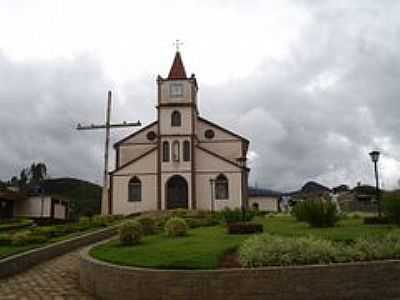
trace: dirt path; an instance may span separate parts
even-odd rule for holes
[[[79,285],[79,250],[77,250],[55,258],[40,264],[22,273],[6,278],[0,280],[0,299],[94,299],[82,290]]]

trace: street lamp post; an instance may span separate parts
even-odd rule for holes
[[[214,178],[210,178],[209,180],[210,184],[210,190],[211,194],[210,201],[211,201],[210,206],[212,212],[214,212],[214,186],[215,180]]]
[[[378,217],[381,218],[381,213],[382,215],[381,208],[380,190],[379,188],[379,180],[378,169],[377,164],[379,159],[380,153],[379,151],[373,151],[369,153],[369,154],[373,163],[374,163],[375,176],[376,190],[376,196],[378,213]]]

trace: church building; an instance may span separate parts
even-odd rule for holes
[[[233,208],[247,206],[248,175],[249,171],[246,164],[249,141],[243,137],[224,128],[200,116],[198,108],[198,86],[194,74],[187,78],[180,52],[177,51],[167,78],[157,77],[157,120],[121,140],[114,144],[116,155],[116,167],[110,174],[110,194],[107,213],[125,215],[137,212],[181,208],[211,210],[220,210],[226,207]]]

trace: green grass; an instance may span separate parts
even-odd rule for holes
[[[99,246],[91,250],[90,254],[101,260],[120,265],[167,269],[212,269],[217,268],[221,259],[226,252],[236,249],[249,235],[228,235],[224,226],[216,226],[212,227],[206,227],[190,230],[188,236],[179,238],[169,238],[163,233],[151,236],[146,236],[141,244],[134,246],[120,246],[118,239]],[[395,231],[400,232],[399,227],[384,225],[364,225],[362,219],[349,218],[340,221],[336,227],[330,228],[312,228],[305,223],[296,222],[294,218],[289,216],[258,218],[264,225],[264,231],[274,235],[287,236],[305,236],[310,235],[335,241],[350,242],[360,236],[376,236]]]
[[[20,229],[24,229],[29,226],[33,224],[33,221],[29,219],[17,219],[6,222],[0,223],[0,233],[2,233],[19,230]]]
[[[271,234],[283,236],[303,236],[312,235],[321,238],[337,241],[349,242],[359,237],[379,236],[391,232],[400,232],[400,228],[393,225],[365,225],[362,218],[346,218],[340,221],[335,227],[325,228],[311,228],[308,224],[301,222],[297,222],[292,216],[281,216],[277,217],[268,217],[264,222],[264,230]]]
[[[32,249],[36,247],[38,247],[37,243],[36,245],[18,246],[8,245],[4,245],[0,246],[0,259],[26,251]]]
[[[216,226],[212,227],[204,227],[190,230],[189,235],[184,237],[172,238],[167,237],[164,233],[151,236],[147,236],[143,239],[142,243],[136,246],[121,246],[118,240],[114,240],[104,245],[97,247],[91,251],[91,254],[100,259],[106,261],[116,264],[123,265],[150,267],[166,269],[176,268],[183,269],[212,269],[216,267],[223,256],[226,252],[237,247],[247,236],[243,235],[227,235],[225,227],[221,226]]]
[[[93,227],[95,228],[90,228],[84,231],[76,232],[61,236],[51,238],[46,241],[48,242],[37,244],[33,244],[24,246],[4,245],[0,245],[0,259],[13,255],[21,253],[28,250],[41,247],[58,242],[76,237],[95,231],[104,229],[107,227]],[[115,225],[118,223],[114,223],[111,225]],[[21,231],[23,230],[18,230]]]

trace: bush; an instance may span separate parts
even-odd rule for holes
[[[400,257],[400,234],[388,234],[382,237],[364,238],[360,238],[356,239],[354,243],[351,247],[352,259],[358,261],[378,260],[391,258],[392,259],[396,259]]]
[[[245,210],[243,211],[242,209],[238,208],[233,209],[226,207],[221,213],[223,221],[228,224],[232,223],[243,222],[248,222],[250,221],[256,216],[257,212],[253,210]]]
[[[248,222],[240,222],[238,223],[232,223],[228,224],[228,233],[231,234],[246,234],[259,233],[263,232],[263,225],[258,223]]]
[[[318,264],[330,263],[340,256],[340,252],[331,241],[325,240],[320,240],[312,237],[286,238],[264,234],[262,235],[258,235],[245,240],[239,249],[239,258],[242,265],[248,267],[270,266],[283,265]]]
[[[384,194],[383,201],[383,209],[384,211],[386,216],[394,223],[398,225],[400,225],[400,194],[399,190],[394,192],[388,192]]]
[[[47,226],[43,227],[37,227],[32,230],[32,234],[36,235],[45,236],[43,237],[51,238],[63,235],[65,233],[62,227],[60,226]]]
[[[185,220],[187,224],[190,228],[196,228],[201,227],[214,226],[219,224],[219,222],[217,218],[210,216],[209,217],[199,218],[201,217],[195,218],[197,217],[189,218],[185,218]]]
[[[84,224],[90,224],[91,220],[89,217],[83,216],[79,218],[79,223]]]
[[[31,244],[36,244],[45,243],[47,240],[46,236],[34,234],[30,232],[26,231],[27,232],[22,232],[15,234],[12,238],[12,245],[17,246],[23,246]]]
[[[188,226],[184,219],[177,217],[172,217],[166,222],[165,226],[165,230],[168,236],[173,237],[183,236],[187,234]]]
[[[121,225],[119,229],[119,235],[120,243],[123,245],[134,245],[139,244],[143,236],[143,228],[141,224],[137,221],[132,220],[134,221],[129,221]]]
[[[301,222],[306,222],[313,227],[333,227],[338,222],[339,218],[335,203],[328,202],[321,200],[308,200],[306,201],[297,203],[293,208],[292,212],[296,219]]]
[[[174,217],[178,217],[183,218],[188,215],[189,210],[182,208],[177,208],[179,209],[175,209],[171,211],[171,215]]]
[[[375,216],[371,217],[365,217],[363,220],[364,224],[371,225],[388,224],[390,223],[390,219],[387,217],[382,217]]]
[[[150,235],[155,233],[156,231],[156,225],[155,220],[149,217],[142,217],[137,220],[142,226],[144,235]]]
[[[0,246],[3,245],[10,245],[12,241],[12,239],[10,235],[6,234],[0,234]]]
[[[94,215],[91,219],[91,225],[94,227],[104,227],[108,225],[108,224],[112,222],[112,216],[108,216],[107,214],[106,216],[100,215]]]

